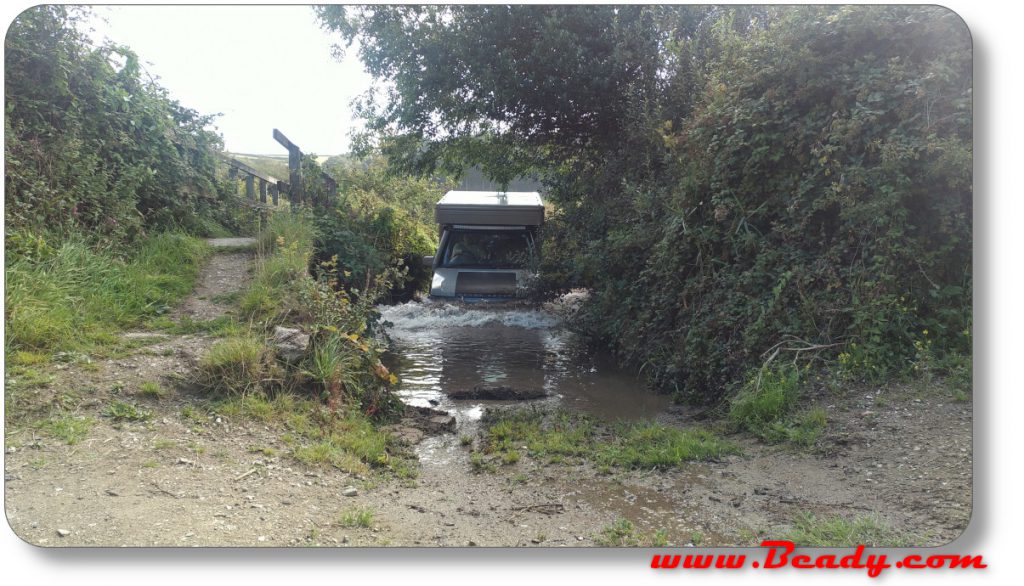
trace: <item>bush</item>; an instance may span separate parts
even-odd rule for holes
[[[422,257],[431,255],[436,251],[437,231],[433,216],[434,205],[447,188],[446,184],[424,179],[392,175],[384,162],[376,158],[350,162],[330,160],[324,166],[344,186],[336,208],[317,217],[318,236],[316,260],[321,263],[336,256],[339,260],[334,277],[354,297],[369,289],[386,273],[393,272],[392,282],[377,301],[396,302],[410,299],[418,292],[427,292],[432,272],[422,264]]]
[[[196,233],[216,231],[237,207],[237,200],[218,173],[216,156],[223,146],[217,133],[206,129],[214,119],[182,106],[142,72],[138,57],[127,47],[111,45],[94,46],[79,30],[83,8],[48,5],[29,8],[18,16],[5,38],[5,216],[8,230],[38,232],[64,235],[81,231],[101,236],[119,244],[134,241],[152,229],[178,229]]]
[[[566,215],[558,248],[570,251],[562,271],[593,291],[580,316],[580,327],[643,371],[655,386],[707,403],[733,392],[749,369],[763,363],[763,353],[781,346],[784,357],[835,359],[844,352],[850,376],[876,380],[910,371],[921,330],[931,331],[936,355],[969,353],[971,315],[971,47],[969,35],[957,15],[939,7],[796,7],[775,9],[763,25],[740,31],[726,25],[712,31],[720,50],[711,53],[703,83],[690,110],[674,119],[672,96],[665,96],[661,109],[645,106],[634,111],[635,130],[620,141],[629,148],[605,153],[569,177],[555,175],[552,193]]]

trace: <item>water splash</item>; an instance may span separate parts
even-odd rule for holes
[[[380,308],[382,320],[391,324],[387,329],[389,334],[400,336],[402,332],[412,332],[464,327],[479,327],[497,325],[527,329],[549,329],[557,327],[561,324],[561,319],[555,314],[543,309],[515,307],[470,306],[443,302],[410,302],[402,304]]]

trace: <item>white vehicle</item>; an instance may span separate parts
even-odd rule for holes
[[[543,202],[538,192],[449,191],[435,206],[435,217],[440,227],[440,242],[436,255],[423,259],[434,268],[430,296],[440,298],[459,298],[470,301],[512,299],[523,295],[537,260],[537,233],[544,220]]]

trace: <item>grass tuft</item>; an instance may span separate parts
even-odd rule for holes
[[[349,528],[371,528],[374,517],[374,510],[367,508],[348,511],[342,513],[339,519],[339,523],[342,527]]]
[[[152,381],[146,381],[141,384],[139,388],[139,395],[156,399],[161,399],[167,396],[168,391],[161,386],[158,382]]]
[[[200,361],[196,376],[196,383],[208,392],[226,395],[240,395],[261,391],[273,375],[273,361],[269,350],[262,341],[252,336],[233,336],[217,342]]]

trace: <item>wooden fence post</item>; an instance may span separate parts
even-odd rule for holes
[[[273,138],[289,151],[289,169],[290,173],[289,182],[290,195],[292,211],[298,211],[298,207],[304,203],[304,194],[302,184],[302,176],[301,167],[302,153],[298,146],[293,143],[277,129],[273,129]]]

